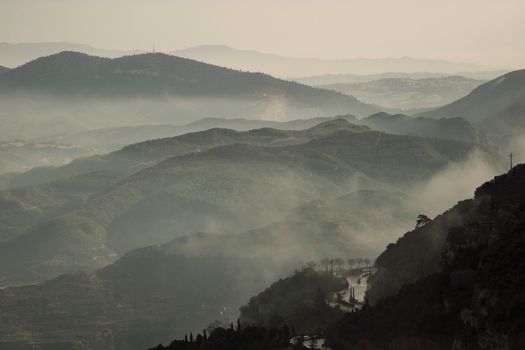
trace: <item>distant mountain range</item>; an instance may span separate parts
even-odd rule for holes
[[[362,58],[358,59],[330,59],[289,57],[263,53],[252,50],[242,50],[220,45],[203,45],[180,50],[171,51],[167,53],[174,55],[234,69],[255,72],[261,72],[284,78],[325,74],[375,74],[387,72],[407,72],[454,73],[480,71],[487,70],[487,68],[475,64],[450,62],[442,60],[418,59],[408,57],[371,59]],[[95,56],[114,58],[126,55],[144,53],[144,51],[136,50],[115,50],[94,48],[88,45],[72,43],[0,43],[0,64],[12,68],[19,66],[40,57],[54,54],[64,51],[76,51]]]
[[[386,79],[411,79],[416,80],[434,78],[444,78],[454,76],[459,76],[468,79],[485,81],[494,79],[509,72],[508,70],[496,70],[494,71],[481,71],[467,72],[445,73],[413,72],[414,73],[398,72],[393,72],[374,74],[361,75],[353,74],[331,74],[312,76],[298,77],[291,79],[293,80],[307,85],[316,86],[336,84],[344,84],[363,83]]]
[[[111,126],[129,126],[141,124],[178,124],[210,116],[229,118],[243,118],[280,120],[349,114],[364,116],[380,111],[380,107],[363,103],[350,96],[328,90],[318,89],[292,82],[277,79],[265,74],[241,72],[164,54],[148,54],[129,56],[113,59],[95,57],[73,52],[64,52],[38,59],[0,75],[1,102],[3,107],[1,113],[5,126],[0,132],[0,138],[13,137],[25,138],[36,137]],[[38,121],[27,116],[39,113]],[[21,135],[20,130],[27,130]]]
[[[98,129],[68,134],[57,135],[36,139],[35,142],[58,142],[95,150],[97,154],[114,151],[131,144],[148,140],[180,135],[187,133],[202,131],[213,128],[223,128],[241,131],[262,128],[271,128],[281,130],[298,130],[310,128],[320,123],[336,119],[344,119],[353,124],[365,125],[377,130],[395,134],[409,135],[447,139],[483,144],[488,146],[488,141],[481,131],[474,128],[472,124],[461,118],[443,118],[439,119],[422,117],[414,118],[399,114],[395,115],[381,112],[368,117],[359,119],[351,115],[341,115],[333,117],[324,117],[304,119],[297,119],[283,122],[255,119],[236,118],[232,119],[216,118],[206,118],[182,125],[144,125]]]
[[[380,105],[388,108],[409,110],[412,109],[433,108],[438,107],[456,100],[467,95],[475,88],[484,82],[483,81],[470,79],[459,76],[450,76],[448,77],[415,79],[409,78],[388,78],[366,82],[352,83],[342,83],[323,85],[319,87],[336,91],[351,95],[363,101]]]
[[[252,50],[242,50],[220,45],[204,45],[173,51],[169,53],[184,57],[194,59],[212,64],[238,69],[257,72],[263,72],[281,77],[295,77],[325,74],[375,74],[387,72],[422,72],[455,73],[465,71],[469,72],[487,70],[487,68],[475,64],[450,62],[442,60],[424,59],[418,59],[409,57],[369,59],[365,58],[345,59],[303,58],[281,56],[272,54],[267,54]]]

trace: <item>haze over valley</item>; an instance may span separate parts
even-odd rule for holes
[[[525,347],[525,322],[523,288],[525,169],[522,163],[525,147],[525,48],[518,38],[525,28],[519,15],[525,8],[520,1],[418,2],[414,0],[280,2],[276,1],[103,1],[81,2],[10,0],[0,3],[0,248],[0,350],[242,350],[330,349],[335,350],[517,350]]]

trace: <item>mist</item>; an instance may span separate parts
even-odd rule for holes
[[[497,163],[476,151],[473,151],[464,162],[452,164],[434,175],[428,180],[422,183],[414,185],[408,191],[411,204],[415,210],[419,210],[423,214],[433,217],[445,211],[460,201],[465,199],[472,198],[477,187],[482,184],[501,174],[505,171],[504,165],[498,162]]]
[[[525,69],[520,69],[525,58],[523,0],[416,1],[304,0],[183,0],[121,1],[6,0],[0,3],[0,299],[0,349],[129,350],[358,349],[477,349],[491,343],[495,350],[514,350],[513,344],[522,344],[525,325],[522,264],[525,196],[525,166],[519,163],[525,150]]]

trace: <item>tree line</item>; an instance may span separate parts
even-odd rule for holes
[[[346,270],[351,270],[356,268],[369,267],[374,263],[374,259],[364,258],[351,258],[347,259],[339,258],[325,258],[318,261],[311,261],[307,263],[307,267],[316,270],[324,270],[325,272],[338,273],[344,272]]]

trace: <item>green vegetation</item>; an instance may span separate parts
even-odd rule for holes
[[[194,338],[192,333],[189,337],[186,335],[184,340],[174,340],[167,346],[160,345],[149,350],[241,350],[245,349],[262,350],[283,350],[292,348],[289,343],[290,335],[290,331],[289,327],[273,328],[257,327],[253,326],[241,327],[233,330],[233,323],[232,327],[227,329],[219,327],[212,330],[209,337],[204,330],[203,335],[199,334]]]
[[[40,216],[26,230],[10,234],[14,238],[0,246],[0,276],[15,283],[34,281],[55,276],[60,272],[101,267],[117,258],[118,254],[135,248],[169,241],[175,237],[198,232],[232,233],[282,221],[291,210],[316,200],[325,200],[358,190],[370,189],[391,191],[427,179],[437,171],[453,163],[462,161],[477,149],[496,161],[498,156],[478,146],[448,141],[384,134],[353,126],[344,120],[333,120],[301,132],[264,129],[242,132],[217,129],[134,145],[95,160],[106,167],[96,168],[92,160],[73,162],[56,173],[75,174],[78,169],[103,169],[102,176],[119,180],[111,186],[102,185],[98,191],[72,206],[63,201],[65,207],[56,208],[59,215]],[[352,236],[352,228],[356,231],[354,239],[363,238],[356,249],[383,244],[392,236],[387,233],[377,241],[366,237],[366,227],[360,226],[358,201],[340,199],[341,209],[335,204],[320,210],[326,212],[325,222],[310,220],[315,238],[332,225],[336,237]],[[405,216],[385,210],[364,214],[376,216],[377,224],[369,228],[386,227],[389,218],[396,217],[401,227]],[[369,248],[355,255],[373,255]],[[345,210],[354,208],[355,216],[347,216]],[[370,202],[380,203],[383,199],[370,196]],[[293,213],[286,225],[296,225]],[[282,147],[276,140],[287,139]],[[165,159],[171,153],[182,154]],[[291,238],[300,233],[292,230]],[[314,244],[305,239],[305,245]]]
[[[336,320],[342,316],[342,312],[327,305],[326,300],[328,296],[346,288],[348,283],[342,278],[335,277],[330,273],[320,272],[308,268],[297,272],[291,276],[273,283],[271,286],[256,296],[251,298],[247,305],[241,307],[241,322],[249,324],[254,324],[269,327],[278,327],[286,325],[292,326],[300,334],[310,334],[322,332],[326,324]]]

